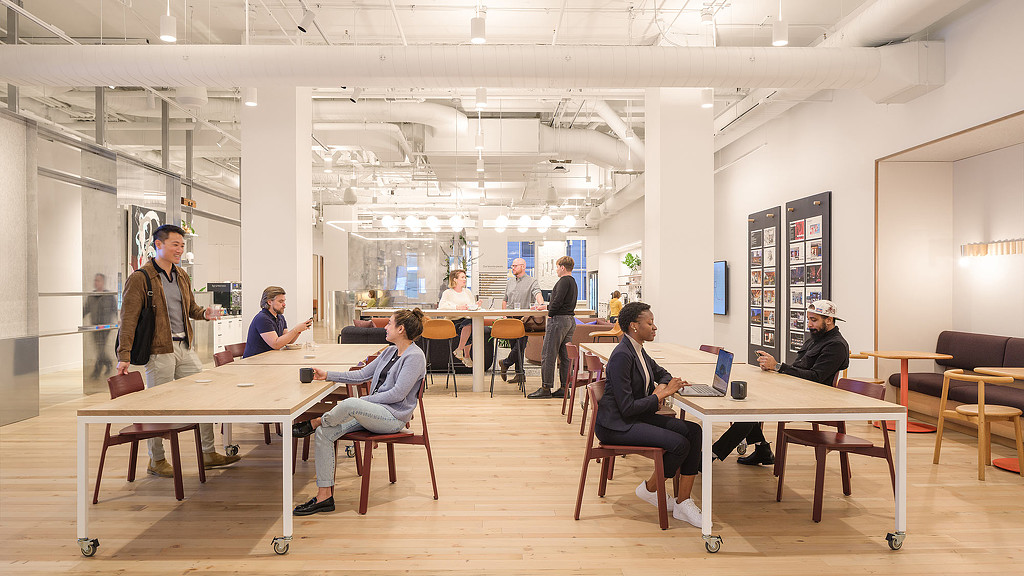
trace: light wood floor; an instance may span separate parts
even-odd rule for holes
[[[244,459],[233,467],[212,471],[201,487],[185,441],[185,501],[174,501],[171,481],[145,475],[146,456],[139,456],[140,477],[132,485],[124,481],[128,447],[111,448],[99,505],[91,507],[90,535],[102,543],[95,558],[82,558],[75,540],[75,410],[106,399],[104,394],[86,397],[58,390],[39,417],[0,428],[0,574],[181,574],[189,572],[247,574],[329,573],[594,574],[885,574],[1018,573],[1024,557],[1024,481],[1018,476],[990,468],[987,483],[976,480],[975,439],[952,432],[945,437],[942,466],[931,465],[934,434],[910,436],[908,536],[901,551],[890,552],[883,538],[893,527],[893,499],[884,461],[854,457],[853,497],[843,497],[835,459],[828,470],[823,522],[810,521],[814,461],[809,449],[793,448],[783,503],[774,502],[775,480],[768,468],[737,466],[734,456],[716,465],[715,531],[725,538],[721,553],[707,554],[697,529],[671,518],[669,531],[659,530],[656,510],[632,495],[636,485],[652,471],[648,460],[632,457],[619,461],[606,498],[596,497],[597,469],[592,466],[579,522],[572,517],[584,439],[559,414],[559,402],[526,400],[509,384],[501,384],[495,398],[469,392],[468,375],[457,399],[438,384],[425,395],[441,499],[433,501],[423,449],[398,446],[399,482],[388,484],[381,449],[374,469],[369,514],[357,515],[358,483],[352,460],[339,459],[336,512],[295,520],[295,539],[287,556],[274,556],[269,541],[281,532],[279,440],[266,447],[258,426],[235,426]],[[294,503],[305,501],[315,491],[313,459],[297,467]],[[93,426],[91,478],[98,464],[101,428]],[[850,432],[874,439],[879,432],[857,423]],[[1012,456],[1010,449],[994,446],[995,456]]]

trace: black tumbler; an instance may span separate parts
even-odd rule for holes
[[[747,381],[732,381],[731,384],[731,394],[732,398],[738,400],[742,400],[746,398],[747,394]]]
[[[304,367],[299,369],[299,376],[300,382],[305,383],[309,383],[313,381],[314,376],[314,372],[313,368],[308,367]]]

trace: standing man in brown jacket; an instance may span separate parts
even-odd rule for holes
[[[195,340],[191,320],[214,320],[220,315],[212,308],[202,308],[194,302],[189,275],[178,266],[185,249],[184,230],[175,225],[162,225],[154,233],[155,257],[129,276],[124,290],[121,314],[121,327],[118,351],[117,374],[127,374],[136,325],[141,311],[147,300],[146,275],[151,281],[155,311],[155,327],[151,349],[151,357],[145,368],[147,388],[198,373],[202,370],[201,362],[191,346]],[[227,465],[239,460],[240,456],[225,456],[215,452],[213,424],[199,424],[205,468]],[[150,462],[147,470],[149,474],[165,477],[173,477],[172,467],[165,459],[162,438],[148,439]]]

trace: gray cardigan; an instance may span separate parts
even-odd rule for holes
[[[424,353],[419,346],[413,344],[406,349],[389,372],[384,382],[376,392],[360,398],[367,401],[382,405],[392,413],[395,418],[408,423],[417,404],[417,396],[419,384],[426,374],[426,361]],[[336,371],[327,371],[327,381],[343,383],[359,383],[371,380],[371,391],[376,387],[380,373],[384,367],[397,353],[397,347],[392,345],[381,352],[375,360],[358,370],[340,372]]]

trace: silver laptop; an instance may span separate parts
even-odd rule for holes
[[[491,297],[481,297],[481,308],[483,309],[490,310],[494,309],[494,304],[495,298]]]
[[[713,379],[711,387],[705,384],[691,384],[679,390],[678,394],[682,396],[709,397],[722,397],[726,395],[730,377],[734,354],[723,349],[719,351]]]

